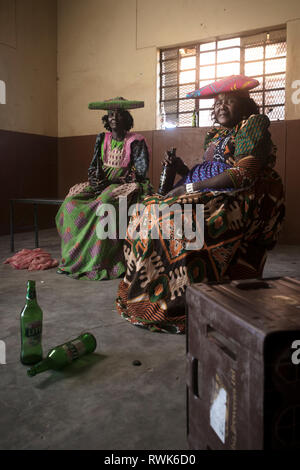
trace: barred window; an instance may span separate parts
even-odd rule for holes
[[[286,38],[286,29],[279,29],[268,32],[245,36],[207,42],[185,46],[160,50],[160,69],[159,73],[160,91],[160,128],[199,126],[208,126],[212,125],[211,112],[213,104],[213,99],[187,99],[186,94],[215,80],[235,74],[242,74],[255,78],[260,82],[259,86],[250,91],[250,95],[259,106],[261,113],[267,114],[270,120],[284,120],[285,105]]]

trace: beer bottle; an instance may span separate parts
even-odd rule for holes
[[[42,329],[43,313],[37,302],[36,296],[35,281],[28,279],[27,286],[26,303],[20,314],[21,345],[21,350],[20,359],[22,363],[27,365],[39,362],[42,358]]]
[[[197,109],[194,109],[192,117],[192,127],[198,127],[198,114],[196,110]]]
[[[176,156],[176,148],[170,148],[172,149],[167,151],[168,155],[172,158],[172,164],[163,163],[163,168],[160,176],[160,180],[159,184],[158,193],[159,194],[163,196],[167,194],[168,192],[172,190],[176,174],[176,168],[175,164]]]
[[[83,333],[75,339],[53,348],[49,351],[46,358],[28,370],[27,373],[30,377],[50,369],[55,370],[59,370],[71,363],[80,357],[86,354],[93,352],[96,348],[97,345],[95,337],[89,333]]]

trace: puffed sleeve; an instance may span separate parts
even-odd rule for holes
[[[136,181],[142,181],[146,179],[147,174],[149,166],[149,152],[147,144],[144,139],[142,140],[135,140],[131,145],[131,160],[132,168],[135,174]]]
[[[226,171],[230,177],[235,188],[240,188],[248,186],[257,178],[262,170],[268,163],[268,159],[272,148],[272,144],[270,134],[268,130],[270,123],[269,118],[265,115],[253,115],[243,122],[235,137],[234,166]]]

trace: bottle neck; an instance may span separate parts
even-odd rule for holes
[[[27,286],[26,300],[36,300],[36,294],[35,281],[28,281]]]
[[[44,360],[35,365],[28,370],[27,369],[27,374],[30,376],[34,376],[49,369],[50,369],[50,365],[47,359],[44,359]]]
[[[35,298],[29,298],[27,295],[26,297],[26,304],[25,304],[27,307],[34,308],[38,307],[37,299]]]
[[[34,298],[33,299],[26,296],[26,304],[29,305],[37,305],[37,300],[38,299]]]

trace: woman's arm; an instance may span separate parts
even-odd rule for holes
[[[93,188],[96,188],[106,177],[102,167],[101,154],[101,148],[103,140],[105,135],[104,133],[101,133],[97,135],[97,136],[94,148],[94,151],[92,160],[88,170],[88,180],[90,184]]]
[[[271,154],[273,146],[268,128],[270,124],[269,118],[266,115],[260,114],[250,116],[247,120],[243,122],[241,127],[238,132],[235,139],[234,166],[225,172],[230,175],[233,185],[236,189],[245,187],[251,185],[261,173],[265,167],[269,164],[270,152]]]
[[[192,183],[192,186],[186,184],[179,186],[168,193],[165,197],[170,197],[179,196],[185,194],[189,192],[196,192],[201,191],[207,188],[215,189],[216,190],[228,188],[233,186],[233,181],[229,175],[226,171],[211,178],[209,178],[203,181],[199,182]],[[190,191],[187,190],[190,189]]]
[[[231,188],[239,189],[251,185],[260,174],[267,163],[272,146],[272,144],[268,130],[270,122],[266,115],[252,115],[243,123],[236,136],[235,143],[235,151],[234,155],[235,163],[233,167],[226,170],[222,173],[216,176],[197,183],[193,183],[193,187],[189,186],[190,192],[196,192],[209,188],[216,190]],[[186,184],[176,188],[167,194],[167,197],[174,196],[178,196],[187,193]]]
[[[206,188],[209,188],[217,190],[221,189],[225,189],[231,187],[233,187],[233,182],[231,178],[228,173],[225,170],[224,172],[211,178],[209,178],[204,181],[193,183],[193,190],[196,191],[200,191]]]
[[[147,145],[144,139],[142,140],[135,140],[131,145],[131,170],[128,179],[132,181],[143,181],[146,179],[149,166],[149,153]]]

